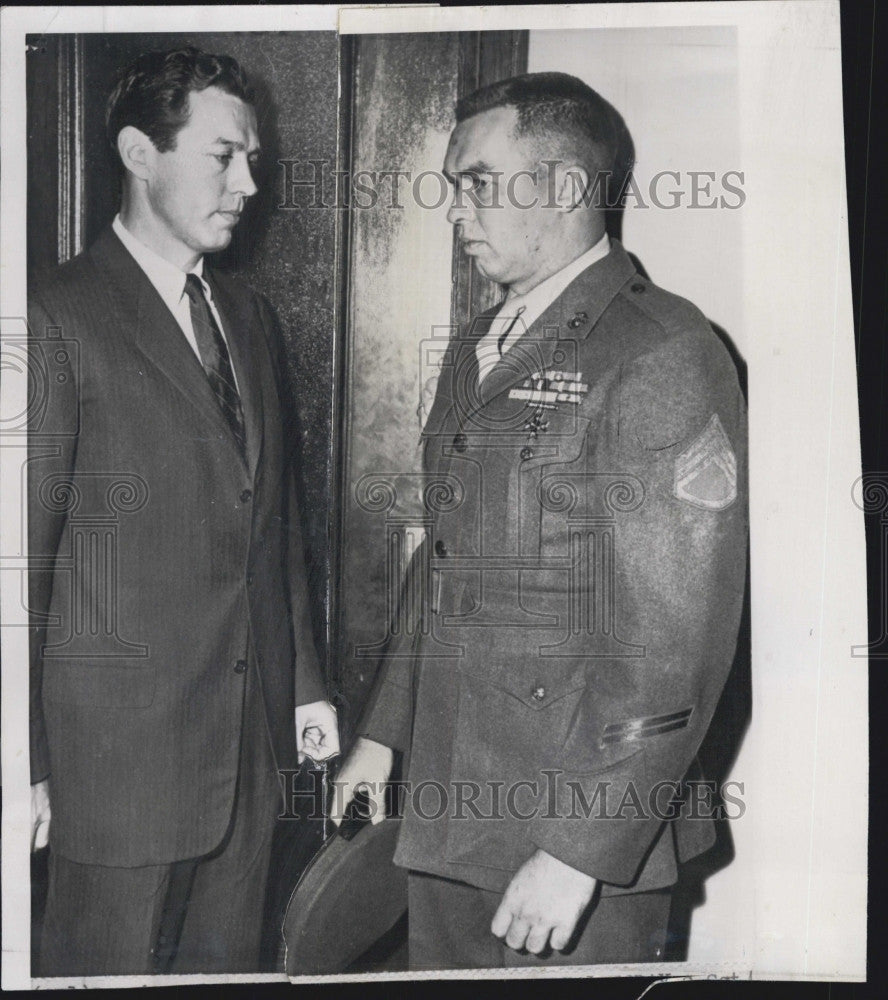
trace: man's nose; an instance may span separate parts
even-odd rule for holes
[[[469,202],[464,191],[458,188],[454,193],[453,199],[447,213],[447,218],[448,222],[454,225],[468,220],[471,214]]]
[[[258,189],[253,178],[251,166],[247,157],[243,155],[234,158],[229,173],[229,186],[231,191],[247,198],[255,194]]]

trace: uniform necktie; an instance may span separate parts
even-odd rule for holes
[[[485,317],[477,319],[475,329],[482,323],[486,327],[476,346],[476,356],[478,363],[478,384],[481,384],[495,367],[502,356],[505,348],[506,341],[520,318],[525,311],[526,306],[522,305],[512,315],[502,318],[499,314],[494,317]],[[502,306],[500,312],[512,312]],[[496,332],[501,325],[502,332]]]
[[[521,316],[525,312],[526,306],[522,305],[517,310],[514,317],[503,332],[500,335],[497,342],[498,349],[500,356],[502,356],[504,344]]]
[[[185,292],[189,298],[192,324],[203,367],[221,409],[234,435],[242,454],[246,453],[243,415],[240,398],[237,391],[228,349],[218,325],[206,299],[202,283],[196,274],[190,273],[186,275]]]

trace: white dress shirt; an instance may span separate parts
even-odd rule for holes
[[[479,385],[507,352],[583,270],[607,255],[610,250],[609,238],[606,232],[598,242],[573,261],[522,295],[508,295],[488,331],[475,346],[479,370]],[[514,323],[503,343],[502,352],[498,348],[499,337]]]
[[[199,361],[201,357],[192,326],[190,298],[185,294],[186,272],[168,261],[140,241],[125,228],[118,213],[112,224],[113,230],[154,287],[172,314]],[[210,287],[203,278],[203,258],[200,258],[191,270],[200,280],[207,302],[227,345],[228,341],[223,322],[214,302]],[[232,369],[237,383],[237,375],[234,371],[234,362],[231,358]]]

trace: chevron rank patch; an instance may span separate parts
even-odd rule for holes
[[[701,508],[712,510],[724,510],[737,498],[737,466],[735,454],[717,414],[713,414],[703,431],[675,460],[674,494],[677,498]]]

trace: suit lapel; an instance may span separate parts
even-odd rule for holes
[[[491,371],[480,386],[480,402],[485,405],[505,391],[519,384],[534,373],[553,368],[568,369],[576,352],[570,344],[585,339],[594,327],[601,315],[623,286],[637,272],[618,240],[612,240],[609,254],[583,271],[528,329]],[[558,350],[567,359],[554,364]]]
[[[109,277],[108,290],[121,334],[130,334],[136,347],[182,394],[197,411],[218,429],[222,429],[235,454],[240,455],[240,451],[216,399],[202,366],[175,319],[145,274],[109,226],[89,251],[98,267]],[[243,361],[236,369],[240,385],[242,369],[246,367]]]
[[[254,476],[262,444],[263,411],[257,351],[251,341],[252,327],[255,323],[255,312],[247,296],[234,297],[222,276],[205,267],[205,276],[212,289],[214,299],[222,319],[238,386],[244,418],[247,452],[247,460],[251,478]],[[264,336],[258,348],[264,350]]]

